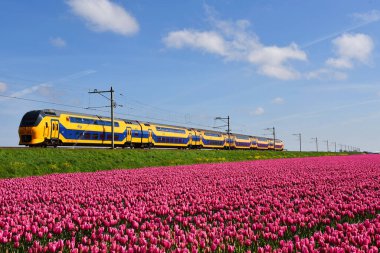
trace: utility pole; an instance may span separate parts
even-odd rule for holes
[[[316,152],[320,152],[318,150],[318,138],[316,137],[314,138],[312,138],[310,139],[315,140],[316,146]]]
[[[336,154],[336,151],[337,153],[336,148],[337,143],[336,142],[332,142],[334,143],[335,150],[334,148]]]
[[[267,128],[264,130],[271,130],[272,131],[273,139],[274,147],[274,151],[276,151],[276,141],[275,143],[276,138],[275,127],[274,126],[271,128]]]
[[[213,128],[216,128],[227,127],[228,143],[228,147],[229,151],[231,148],[230,131],[231,131],[230,128],[230,117],[229,115],[226,117],[215,117],[214,121],[215,120],[220,120],[226,123],[227,125],[220,126],[216,127]]]
[[[293,134],[294,136],[298,136],[299,142],[299,151],[302,152],[302,146],[301,133],[297,133],[299,134]]]
[[[326,142],[327,144],[327,152],[329,152],[329,142],[330,141],[326,140],[322,142]]]
[[[112,136],[111,147],[113,150],[115,146],[114,145],[114,108],[116,104],[114,101],[113,96],[114,91],[112,86],[111,85],[110,90],[97,91],[99,90],[95,89],[92,91],[87,92],[90,94],[98,94],[104,97],[109,100],[110,100],[111,114],[111,134]],[[110,93],[110,98],[107,97],[102,94],[105,93]]]

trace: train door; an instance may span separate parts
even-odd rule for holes
[[[193,138],[191,139],[193,139],[193,143],[192,143],[194,147],[194,148],[198,148],[200,144],[200,135],[199,137],[198,132],[197,130],[193,130],[194,134]]]
[[[49,138],[49,126],[48,122],[45,122],[44,131],[44,136],[45,138]]]
[[[189,133],[189,147],[192,147],[193,145],[193,137],[191,133]]]
[[[126,142],[129,143],[132,141],[132,130],[129,126],[126,130],[127,134],[126,138]]]
[[[51,120],[51,134],[50,138],[53,139],[58,139],[59,137],[59,121],[57,120]]]
[[[148,144],[152,144],[152,131],[150,128],[148,131]]]

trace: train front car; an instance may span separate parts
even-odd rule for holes
[[[45,138],[47,138],[49,134],[48,124],[45,118],[45,114],[43,110],[36,110],[28,112],[23,116],[19,126],[19,130],[18,131],[20,140],[19,141],[19,145],[32,146],[40,146],[45,145]]]

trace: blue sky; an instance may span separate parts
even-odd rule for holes
[[[380,5],[379,1],[238,1],[223,0],[205,1],[60,0],[54,1],[17,1],[5,0],[0,2],[0,95],[57,103],[57,105],[0,97],[0,146],[15,146],[18,142],[17,127],[22,116],[27,110],[49,108],[106,115],[108,108],[91,111],[82,108],[106,105],[107,101],[101,97],[86,93],[91,89],[108,89],[111,84],[116,91],[118,117],[210,128],[221,123],[214,121],[214,117],[231,115],[231,129],[235,132],[257,135],[270,134],[265,128],[275,126],[278,137],[284,140],[288,149],[293,150],[299,147],[294,133],[302,133],[304,150],[316,149],[311,137],[318,137],[320,149],[327,149],[325,141],[359,147],[363,150],[380,150],[380,138],[377,133],[380,125],[380,79],[379,75]]]

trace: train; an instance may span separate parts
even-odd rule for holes
[[[195,149],[246,149],[269,150],[276,150],[280,151],[284,150],[284,144],[282,140],[234,133],[228,134],[224,132],[164,124],[134,120],[114,118],[114,146],[124,148],[172,148]],[[112,122],[110,118],[101,116],[50,109],[28,111],[23,117],[19,126],[19,145],[24,145],[29,147],[66,146],[110,146],[112,143]]]

